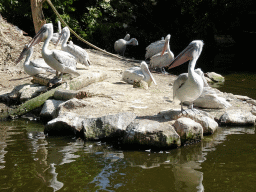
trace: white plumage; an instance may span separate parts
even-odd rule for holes
[[[161,40],[151,43],[150,45],[146,47],[146,50],[145,59],[149,59],[150,58],[158,53],[159,53],[163,50],[165,42],[166,41],[162,38]]]
[[[91,64],[88,53],[82,48],[72,43],[71,41],[68,45],[67,42],[70,36],[70,31],[68,27],[64,27],[62,30],[62,31],[57,42],[58,45],[58,43],[62,38],[63,40],[61,46],[61,48],[62,50],[71,54],[75,57],[76,61],[85,65],[88,66]]]
[[[154,78],[150,72],[148,68],[148,66],[145,61],[141,62],[141,66],[139,67],[132,67],[123,72],[122,78],[124,81],[130,84],[133,84],[135,80],[139,81],[143,80],[148,83],[149,87],[151,85],[152,81],[157,85],[157,84]]]
[[[22,59],[25,54],[26,56],[26,58],[24,63],[23,64],[24,71],[29,75],[33,76],[39,74],[48,72],[55,73],[56,71],[50,67],[50,66],[45,63],[44,59],[40,58],[42,59],[30,60],[30,59],[33,53],[33,47],[30,47],[28,50],[28,45],[25,45],[25,46],[19,57],[16,62],[17,64]]]
[[[190,43],[178,56],[174,59],[169,68],[173,68],[182,64],[189,60],[190,60],[188,68],[188,74],[186,79],[186,75],[182,74],[174,81],[173,90],[173,97],[174,101],[178,99],[181,103],[181,111],[183,111],[182,104],[185,101],[189,103],[192,110],[193,110],[193,101],[197,99],[202,93],[203,92],[204,82],[202,78],[199,74],[195,72],[194,67],[195,69],[196,62],[200,55],[202,51],[203,45],[203,41],[199,40],[195,40]]]
[[[160,68],[162,73],[163,71],[164,73],[164,67],[168,66],[173,60],[174,58],[174,54],[171,52],[170,48],[169,43],[171,36],[172,35],[168,34],[165,39],[165,42],[163,48],[160,53],[157,54],[151,57],[150,62],[150,68]]]
[[[114,48],[116,52],[120,55],[124,56],[124,51],[125,53],[126,47],[127,45],[131,45],[135,46],[138,45],[138,42],[136,38],[133,38],[129,40],[124,40],[129,38],[126,35],[125,39],[121,39],[117,40],[114,44]]]
[[[29,48],[34,45],[40,42],[44,37],[45,36],[47,36],[42,49],[42,55],[46,63],[51,67],[56,70],[56,74],[58,77],[58,72],[61,72],[61,81],[63,73],[69,73],[77,75],[81,75],[76,71],[76,65],[77,63],[73,55],[70,54],[66,52],[59,50],[50,50],[49,51],[48,46],[53,34],[53,27],[52,23],[47,23],[49,24],[44,24],[43,26],[32,40],[29,45]]]

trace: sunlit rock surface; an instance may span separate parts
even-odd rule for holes
[[[254,125],[255,123],[255,116],[250,112],[243,110],[230,110],[228,111],[222,115],[219,121],[221,122],[218,122],[222,125]]]
[[[198,123],[193,120],[189,118],[184,117],[180,117],[182,118],[177,119],[174,124],[173,126],[174,126],[176,131],[179,135],[182,143],[188,142],[192,140],[201,140],[203,137],[203,128],[200,123]]]

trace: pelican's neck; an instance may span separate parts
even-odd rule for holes
[[[28,52],[24,63],[23,66],[28,65],[30,63],[30,59],[33,53],[33,51],[31,48]]]
[[[132,39],[131,39],[128,41],[126,41],[126,45],[129,45],[133,43],[134,39],[133,37]]]
[[[52,38],[53,34],[53,30],[52,29],[48,29],[48,36],[43,45],[42,50],[42,55],[46,54],[47,55],[51,54],[51,52],[48,48],[49,43]]]
[[[168,40],[167,43],[167,51],[169,55],[173,55],[170,49],[169,42]]]
[[[62,48],[68,47],[67,46],[67,42],[70,36],[70,33],[65,31],[63,35],[64,35],[64,39],[62,43]]]
[[[61,33],[61,24],[59,20],[58,23],[58,33]]]
[[[198,57],[193,58],[189,63],[188,70],[188,76],[189,78],[194,76],[195,74],[195,70],[194,72],[195,67]]]

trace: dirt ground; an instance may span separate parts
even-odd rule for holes
[[[165,75],[157,73],[152,73],[157,83],[157,85],[152,84],[147,90],[139,88],[133,88],[133,85],[128,84],[121,80],[123,71],[131,67],[140,65],[140,61],[121,59],[114,57],[93,49],[87,49],[92,64],[89,68],[81,64],[77,64],[77,71],[82,75],[86,75],[86,73],[96,73],[100,72],[107,73],[107,79],[102,82],[94,83],[82,89],[84,91],[88,91],[96,96],[89,98],[84,98],[83,100],[88,103],[86,109],[77,109],[73,112],[80,114],[88,113],[88,117],[100,116],[117,113],[125,111],[129,111],[133,112],[138,116],[147,117],[151,118],[161,111],[172,109],[180,109],[179,105],[172,102],[172,84],[176,77],[177,76],[171,74]],[[16,58],[17,59],[25,44],[29,42],[32,38],[25,35],[14,26],[2,19],[0,14],[0,95],[10,92],[15,86],[27,83],[31,83],[32,77],[29,76],[24,72],[23,67],[24,59],[18,64],[15,63]],[[240,101],[234,100],[231,103],[233,108],[241,108],[242,105],[246,110],[250,110],[252,108],[248,104],[240,103]],[[41,48],[43,44],[42,42],[35,46],[32,60],[41,57]],[[214,110],[220,113],[224,113],[225,109],[220,110]],[[6,107],[5,105],[0,103],[0,109]],[[55,49],[54,44],[50,45],[50,49]]]
[[[92,65],[89,67],[79,64],[77,66],[77,71],[81,74],[93,72],[104,72],[108,74],[108,78],[104,82],[96,83],[82,89],[102,96],[89,98],[87,100],[95,110],[95,114],[100,113],[110,114],[122,111],[132,111],[140,115],[152,115],[157,113],[162,110],[166,110],[170,108],[172,97],[172,87],[168,84],[175,79],[175,76],[152,73],[157,83],[157,85],[152,84],[147,90],[139,88],[133,88],[133,85],[125,83],[121,79],[123,71],[131,67],[140,65],[140,61],[133,61],[122,60],[105,54],[99,51],[92,49],[87,49]],[[29,42],[32,38],[25,35],[14,26],[4,20],[5,19],[0,18],[1,23],[0,26],[0,70],[0,94],[10,92],[15,86],[27,83],[31,83],[32,77],[29,76],[24,72],[23,67],[24,59],[16,65],[15,60],[17,59],[25,44]],[[35,46],[33,55],[31,60],[41,57],[41,48],[43,44],[42,42]],[[52,44],[50,48],[56,48]]]

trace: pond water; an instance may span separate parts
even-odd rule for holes
[[[45,137],[42,133],[44,128],[42,124],[32,121],[22,119],[8,122],[1,122],[0,127],[0,191],[141,191],[243,191],[254,191],[256,176],[256,140],[255,127],[220,127],[213,136],[205,136],[202,142],[172,150],[166,151],[158,151],[140,150],[132,151],[113,148],[110,144],[95,142],[85,142],[78,139],[67,137]],[[241,85],[242,91],[235,94],[248,95],[254,99],[253,86],[248,85],[250,84],[248,78],[239,78],[235,75],[226,78],[225,84],[230,82],[232,78],[237,80],[238,85],[245,84],[249,87],[246,89]],[[222,84],[219,89],[225,89]],[[228,92],[235,92],[230,90],[225,90]]]

